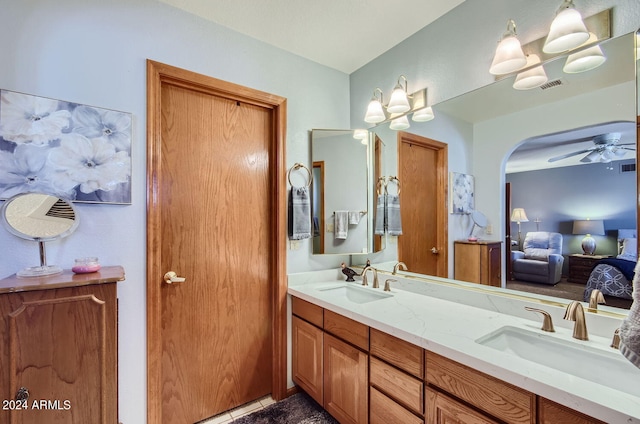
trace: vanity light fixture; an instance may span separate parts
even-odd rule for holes
[[[369,133],[368,130],[364,129],[355,129],[353,133],[353,138],[356,139],[362,140],[367,138]]]
[[[373,93],[372,99],[369,103],[366,114],[364,120],[368,123],[374,123],[374,124],[382,122],[386,119],[382,104],[383,100],[383,95],[382,91],[378,88],[376,88]],[[379,92],[379,98],[377,97]]]
[[[519,90],[526,90],[535,88],[540,86],[548,81],[548,78],[543,66],[541,65],[520,73],[516,77],[513,88]],[[527,66],[534,65],[541,62],[539,56],[535,54],[527,55]]]
[[[548,53],[559,53],[573,49],[580,46],[587,41],[589,37],[589,33],[580,13],[575,8],[573,0],[564,0],[556,13],[556,16],[551,24],[549,32],[543,47],[543,52]]]
[[[607,60],[600,46],[596,44],[593,46],[569,55],[563,68],[564,73],[576,73],[585,72],[594,69],[603,64]],[[589,38],[585,44],[590,44],[597,41],[597,37],[591,32]]]
[[[527,65],[527,60],[517,36],[515,21],[511,18],[507,23],[507,29],[503,35],[497,47],[489,72],[494,75],[501,75],[510,73],[519,70]]]
[[[410,127],[410,124],[406,115],[403,115],[399,117],[392,120],[390,124],[390,129],[395,130],[402,130],[406,129]]]
[[[388,112],[394,114],[398,113],[399,114],[407,112],[411,109],[409,102],[407,90],[407,85],[408,85],[406,77],[404,75],[400,75],[392,93],[390,101],[387,107]],[[402,78],[404,81],[404,87],[402,87],[401,80]]]
[[[414,112],[412,116],[412,120],[416,122],[426,122],[434,119],[435,116],[433,110],[431,106],[430,106],[423,108]]]

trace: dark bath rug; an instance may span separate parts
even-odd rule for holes
[[[339,423],[323,409],[310,397],[305,393],[301,392],[268,406],[263,409],[237,419],[231,422],[233,424],[337,424]]]

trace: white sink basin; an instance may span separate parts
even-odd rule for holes
[[[505,326],[476,340],[476,343],[501,351],[513,354],[521,358],[621,391],[640,397],[640,386],[638,382],[640,375],[640,370],[628,361],[616,350],[607,351],[585,345],[584,342],[575,342],[515,327]]]
[[[352,284],[344,284],[342,285],[319,288],[317,290],[334,299],[344,299],[354,303],[362,304],[384,299],[394,296],[391,293],[382,291],[382,289],[370,289]]]

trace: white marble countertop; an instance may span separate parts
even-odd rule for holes
[[[623,357],[618,351],[609,347],[613,331],[620,323],[620,319],[586,313],[590,341],[580,341],[572,338],[573,323],[562,319],[564,309],[561,304],[554,306],[473,290],[388,275],[380,275],[380,288],[389,277],[399,281],[392,283],[391,297],[368,303],[359,304],[329,294],[320,290],[337,284],[354,284],[361,288],[360,282],[346,283],[338,269],[289,275],[289,294],[310,302],[444,356],[487,374],[608,423],[640,423],[640,369],[629,366],[628,387],[639,387],[633,394],[566,373],[522,358],[513,354],[478,344],[476,340],[504,326],[516,327],[573,343],[585,349],[592,348]],[[542,318],[537,314],[523,309],[527,305],[547,310],[554,317],[555,333],[541,332]],[[607,369],[594,369],[590,371],[606,377]],[[369,287],[364,290],[383,291]]]

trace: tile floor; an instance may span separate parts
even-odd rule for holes
[[[232,423],[232,421],[243,416],[264,408],[265,407],[275,402],[270,395],[253,402],[243,405],[237,408],[213,417],[207,420],[201,422],[198,424],[225,424]]]

